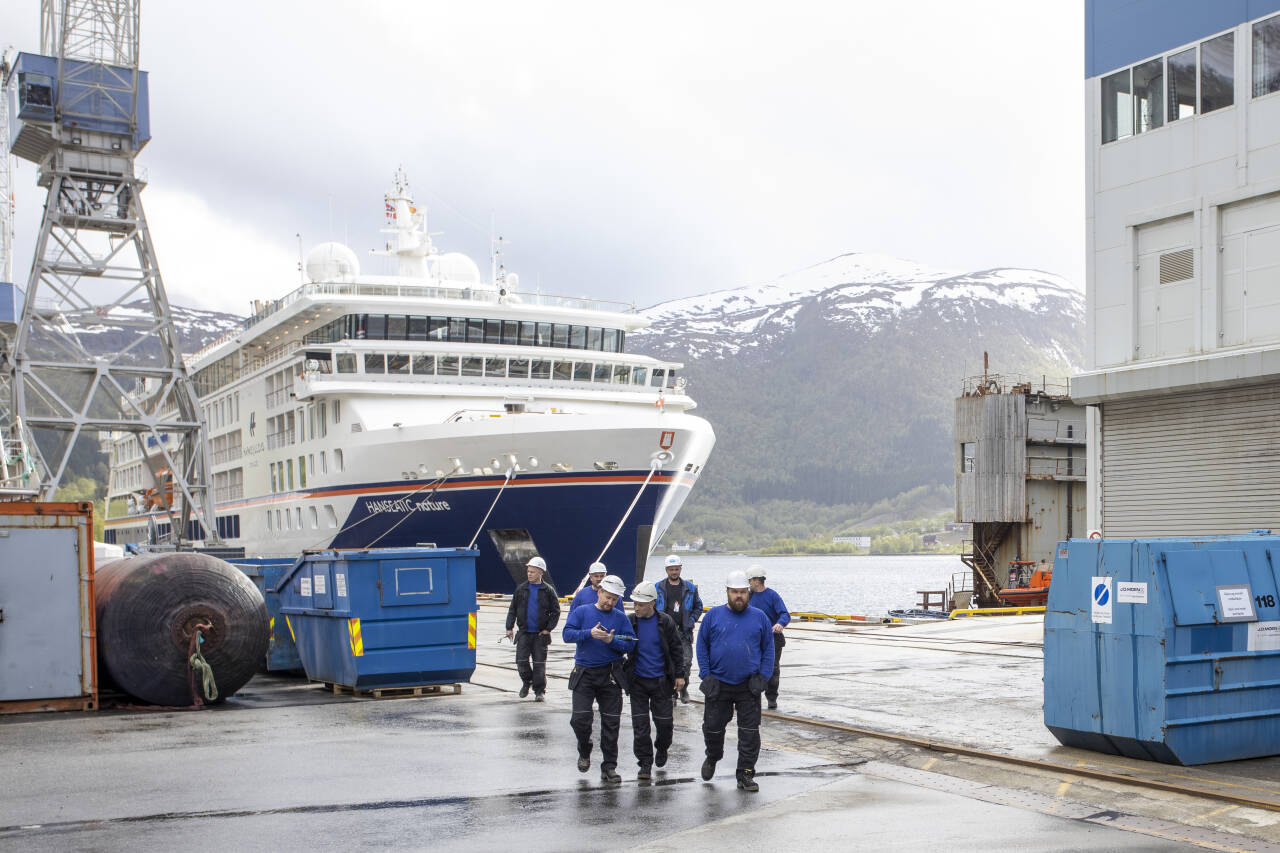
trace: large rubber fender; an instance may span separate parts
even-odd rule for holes
[[[262,595],[244,572],[213,556],[190,552],[164,552],[115,561],[96,569],[96,609],[100,666],[119,689],[143,701],[159,705],[186,706],[191,704],[189,652],[192,632],[201,623],[209,624],[201,649],[213,672],[221,701],[243,687],[257,671],[267,651],[270,633],[268,612]]]

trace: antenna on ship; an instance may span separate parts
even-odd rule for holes
[[[37,183],[48,191],[17,331],[9,350],[10,410],[31,460],[24,473],[47,501],[60,483],[79,438],[87,433],[133,433],[144,458],[152,460],[153,504],[166,514],[178,543],[192,537],[218,544],[209,479],[210,454],[193,381],[187,369],[140,198],[147,181],[136,171],[135,157],[150,138],[147,76],[139,67],[139,0],[43,0],[41,8],[41,54],[19,53],[10,74],[19,79],[10,152],[39,166]],[[101,339],[105,326],[115,337],[109,350],[87,343]]]

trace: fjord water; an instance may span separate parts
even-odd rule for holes
[[[748,557],[744,556],[683,554],[684,566],[683,575],[698,585],[704,604],[710,606],[725,602],[724,580],[729,572],[756,564],[763,566],[767,574],[767,583],[779,593],[791,611],[811,611],[835,614],[883,615],[890,609],[913,608],[918,600],[917,589],[941,590],[946,588],[953,574],[968,571],[957,555],[827,556]],[[665,577],[664,556],[653,556],[647,561],[645,578],[655,582]]]

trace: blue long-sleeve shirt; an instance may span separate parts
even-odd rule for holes
[[[792,620],[785,604],[777,592],[771,588],[765,588],[761,593],[752,592],[749,601],[751,606],[761,610],[770,621],[771,625],[777,624],[785,627]]]
[[[579,607],[585,604],[595,604],[598,600],[598,590],[589,583],[575,594],[570,604],[570,612]]]
[[[566,621],[562,634],[565,643],[576,643],[577,647],[574,658],[575,664],[590,668],[608,665],[620,659],[634,645],[635,639],[623,639],[632,634],[632,627],[621,607],[617,606],[608,611],[602,611],[594,603],[574,608]],[[616,632],[612,642],[606,643],[591,636],[591,630],[598,622],[602,628]],[[772,651],[770,651],[770,663],[772,663]]]
[[[535,584],[530,582],[526,616],[526,631],[530,633],[537,633],[539,622],[538,616],[539,612],[539,598],[541,587],[541,583]]]
[[[762,610],[749,606],[741,613],[735,613],[727,604],[713,608],[704,617],[698,633],[696,648],[700,677],[704,679],[710,674],[725,684],[741,684],[757,671],[766,681],[772,676],[774,652],[772,625]]]

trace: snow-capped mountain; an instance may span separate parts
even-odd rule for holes
[[[924,485],[949,485],[954,481],[953,406],[966,374],[981,373],[984,352],[990,353],[993,370],[1061,383],[1082,364],[1084,297],[1064,279],[1041,271],[1003,268],[968,272],[938,269],[883,255],[847,254],[768,282],[661,303],[644,311],[652,326],[628,336],[628,348],[684,363],[690,392],[717,431],[718,442],[694,501],[756,501],[779,498],[835,503],[869,503]]]

